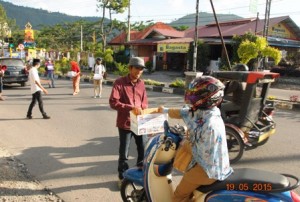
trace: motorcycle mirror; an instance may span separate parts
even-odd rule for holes
[[[167,120],[165,120],[164,123],[164,130],[166,136],[169,129],[169,124]]]

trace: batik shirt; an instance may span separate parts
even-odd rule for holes
[[[223,180],[227,178],[233,171],[230,166],[227,145],[225,128],[224,123],[221,117],[219,108],[215,107],[211,109],[207,110],[197,110],[192,113],[188,107],[183,107],[180,112],[183,119],[189,131],[189,137],[192,144],[192,149],[193,157],[191,162],[188,167],[189,170],[197,163],[203,168],[209,177],[218,180]]]

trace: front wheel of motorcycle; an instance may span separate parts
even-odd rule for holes
[[[242,156],[244,151],[244,144],[242,139],[238,133],[234,130],[230,128],[226,128],[226,135],[228,151],[229,155],[229,159],[231,164],[238,162]]]
[[[121,190],[120,191],[123,202],[147,202],[146,195],[144,188],[141,186],[137,185],[131,181],[126,179],[123,179],[121,186]]]

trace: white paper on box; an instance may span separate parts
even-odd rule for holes
[[[131,112],[130,111],[131,130],[132,131],[137,135],[144,135],[160,133],[164,132],[164,121],[167,120],[168,120],[168,114],[159,113],[155,113],[139,115],[135,115]]]

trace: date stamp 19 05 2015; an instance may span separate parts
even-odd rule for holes
[[[236,183],[238,184],[232,183],[227,183],[226,185],[226,189],[230,191],[252,191],[257,192],[268,191],[272,191],[272,184],[270,183]]]

